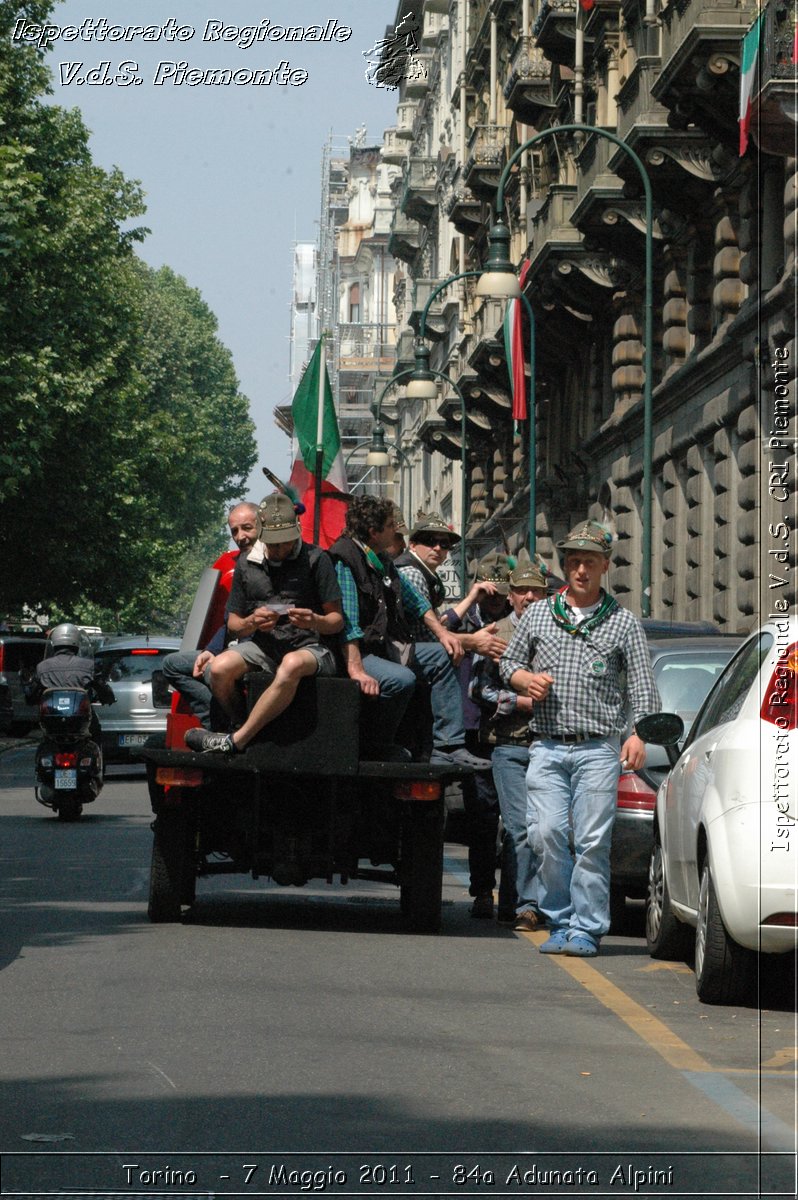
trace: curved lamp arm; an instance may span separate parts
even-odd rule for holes
[[[504,205],[504,190],[512,168],[525,151],[544,140],[559,133],[580,132],[605,138],[622,150],[633,163],[641,178],[645,197],[645,263],[643,440],[643,492],[642,587],[641,608],[643,617],[651,616],[652,543],[653,379],[653,199],[650,179],[641,159],[620,137],[604,129],[580,123],[571,123],[545,129],[528,139],[516,149],[503,169],[498,186],[496,206],[497,219],[489,234],[489,249],[485,275],[492,271],[499,275],[515,274],[515,268],[509,260],[510,231],[501,216]]]

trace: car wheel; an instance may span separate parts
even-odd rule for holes
[[[690,930],[673,915],[665,873],[663,853],[659,837],[656,832],[650,862],[645,914],[646,941],[651,958],[668,961],[679,961],[687,958],[690,950]]]
[[[724,926],[717,901],[708,859],[702,868],[698,905],[698,919],[695,934],[695,956],[696,990],[701,1001],[712,1004],[736,1004],[744,1002],[750,993],[754,977],[755,955],[732,939]]]

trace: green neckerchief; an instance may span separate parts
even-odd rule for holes
[[[602,598],[595,613],[579,623],[574,623],[569,619],[565,597],[566,587],[552,596],[548,601],[551,614],[556,624],[572,635],[577,635],[587,638],[596,626],[603,622],[618,605],[617,601],[606,593],[602,591]]]
[[[356,539],[352,539],[363,551],[368,562],[383,578],[386,584],[390,582],[387,571],[386,565],[372,548]]]

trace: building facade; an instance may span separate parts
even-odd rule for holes
[[[653,192],[653,362],[652,615],[677,620],[713,620],[726,630],[749,629],[770,606],[774,560],[785,568],[774,590],[794,605],[796,299],[796,68],[792,63],[793,7],[771,1],[766,10],[760,71],[753,96],[752,146],[740,156],[738,114],[742,39],[759,12],[752,0],[593,0],[400,0],[394,26],[411,16],[414,66],[398,84],[396,126],[386,131],[382,157],[397,170],[389,248],[400,263],[396,276],[398,370],[412,362],[413,331],[432,288],[447,276],[481,269],[502,170],[513,152],[535,134],[565,124],[587,125],[588,131],[545,136],[519,158],[506,182],[504,214],[535,321],[536,548],[555,565],[554,545],[570,525],[589,514],[611,521],[617,533],[612,588],[628,606],[640,612],[643,509],[644,266],[647,234],[641,174],[629,154],[599,131],[613,134],[638,156]],[[512,392],[502,329],[504,303],[478,298],[470,277],[449,286],[431,308],[427,326],[433,366],[453,377],[466,400],[466,478],[460,481],[461,427],[458,396],[447,384],[433,402],[408,402],[396,388],[395,413],[407,459],[398,481],[406,507],[441,506],[456,521],[463,496],[472,560],[494,545],[516,550],[526,539],[529,520],[529,427],[512,421]],[[785,519],[792,536],[781,543],[770,531]]]

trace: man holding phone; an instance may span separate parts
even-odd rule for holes
[[[337,664],[331,645],[326,643],[343,629],[341,594],[332,562],[323,550],[303,542],[293,503],[287,496],[277,493],[266,498],[260,507],[258,539],[250,551],[242,553],[236,566],[228,606],[228,629],[233,636],[252,639],[230,647],[210,662],[210,685],[214,696],[237,728],[228,734],[210,733],[198,728],[187,731],[185,744],[196,752],[240,753],[258,732],[288,707],[303,676],[337,674]],[[245,673],[257,670],[268,671],[274,678],[246,717],[237,685]]]

